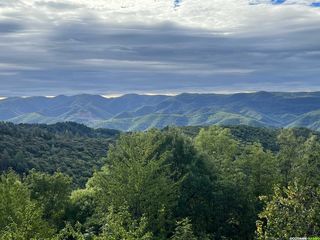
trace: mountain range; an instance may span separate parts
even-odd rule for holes
[[[97,95],[89,95],[85,94],[72,96],[59,95],[53,98],[41,97],[30,97],[26,98],[12,97],[0,100],[0,121],[6,121],[16,123],[44,123],[49,124],[70,121],[82,123],[95,128],[111,128],[125,131],[144,130],[154,127],[161,128],[169,125],[184,126],[209,125],[215,124],[224,125],[242,125],[276,127],[305,127],[315,130],[320,130],[320,92],[298,92],[294,93],[272,92],[257,92],[255,93],[220,94],[194,94],[186,93],[174,96],[157,95],[153,96],[147,95],[128,94],[117,98],[107,98]]]

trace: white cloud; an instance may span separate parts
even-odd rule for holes
[[[311,4],[312,1],[305,0],[299,1],[287,0],[282,7],[271,5],[259,5],[253,6],[249,4],[249,0],[183,0],[178,8],[174,8],[174,1],[166,0],[97,0],[93,1],[81,0],[3,0],[2,13],[14,12],[21,18],[26,18],[38,23],[42,21],[48,23],[58,24],[65,21],[82,21],[82,17],[89,16],[96,18],[105,23],[140,24],[151,25],[165,22],[169,22],[187,27],[199,28],[203,28],[214,31],[221,31],[227,33],[231,31],[239,30],[246,31],[256,29],[258,22],[259,28],[273,24],[275,29],[281,27],[287,21],[315,21],[320,19],[319,10],[302,5],[290,5],[293,3],[306,3]],[[257,2],[272,2],[268,0],[251,0]]]

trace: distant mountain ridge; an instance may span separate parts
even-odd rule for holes
[[[154,127],[161,128],[171,125],[184,126],[221,124],[222,125],[241,125],[280,127],[305,127],[315,130],[320,130],[320,92],[299,92],[293,93],[271,92],[258,92],[254,93],[220,94],[192,94],[186,93],[175,96],[155,95],[157,96],[130,94],[115,98],[105,98],[101,96],[84,94],[72,96],[61,95],[53,98],[39,97],[20,98],[14,97],[0,100],[0,121],[7,121],[15,123],[44,123],[49,124],[59,122],[72,121],[85,124],[95,128],[109,128],[127,131],[144,130]]]

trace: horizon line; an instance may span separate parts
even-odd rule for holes
[[[197,92],[193,91],[189,92],[164,93],[158,92],[160,93],[152,93],[148,92],[144,93],[136,92],[129,93],[131,92],[124,93],[102,94],[81,93],[75,94],[70,94],[48,95],[35,95],[25,96],[27,95],[21,96],[0,96],[0,101],[3,100],[10,98],[30,98],[34,97],[55,98],[60,96],[64,96],[69,97],[83,95],[100,96],[107,99],[118,98],[127,95],[153,96],[176,96],[184,94],[207,94],[228,95],[239,94],[243,93],[246,94],[263,92],[272,93],[313,93],[320,92],[319,90],[311,91],[312,90],[296,91],[272,91],[259,90],[255,91],[223,91]]]

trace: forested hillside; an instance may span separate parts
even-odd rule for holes
[[[102,129],[94,130],[83,125],[69,122],[70,123],[59,123],[52,125],[31,125],[25,124],[15,125],[11,123],[0,123],[0,171],[8,170],[10,168],[20,174],[28,172],[28,170],[35,169],[42,172],[53,173],[58,170],[73,177],[73,180],[76,185],[83,185],[92,174],[94,169],[102,167],[103,159],[107,153],[108,145],[118,137],[119,132],[114,130]]]
[[[79,240],[158,240],[163,239],[186,240],[200,240],[287,239],[291,237],[320,236],[320,142],[318,133],[303,129],[256,129],[242,126],[238,127],[174,128],[122,134],[114,141],[117,132],[100,130],[95,131],[80,125],[69,123],[68,132],[65,125],[35,126],[2,124],[1,138],[16,135],[24,138],[25,144],[29,145],[28,140],[40,139],[35,145],[52,141],[39,134],[45,132],[56,141],[62,136],[70,134],[70,142],[63,146],[68,146],[82,142],[82,147],[91,153],[92,149],[99,151],[105,149],[100,155],[106,157],[101,168],[96,170],[85,185],[75,188],[67,171],[53,173],[52,161],[48,161],[50,171],[42,172],[33,170],[25,175],[18,175],[12,170],[3,171],[0,181],[0,239],[7,240],[43,239],[58,240],[74,239]],[[83,170],[87,174],[93,169],[85,169],[86,165],[77,170],[73,177],[80,178]],[[112,146],[98,145],[92,140],[115,142]],[[92,166],[101,166],[99,160],[93,160]],[[37,156],[40,147],[34,150],[30,156]],[[29,152],[29,148],[22,146],[22,141],[20,150]],[[26,129],[38,132],[32,135]],[[71,152],[76,152],[78,148],[70,148]],[[69,165],[70,169],[75,168],[79,165]],[[15,129],[11,133],[4,129]],[[1,147],[8,142],[2,140]],[[68,151],[68,147],[59,149]],[[258,142],[265,138],[265,143]]]
[[[73,121],[95,128],[110,128],[124,131],[145,130],[155,127],[160,128],[173,125],[177,126],[214,125],[247,125],[259,127],[305,127],[315,130],[320,130],[320,92],[300,92],[292,93],[270,92],[258,92],[254,93],[222,94],[190,94],[186,93],[175,96],[154,96],[130,94],[115,98],[106,98],[96,95],[59,96],[52,98],[40,97],[18,98],[8,98],[0,101],[0,120],[18,123],[43,123],[50,124],[58,122]]]

